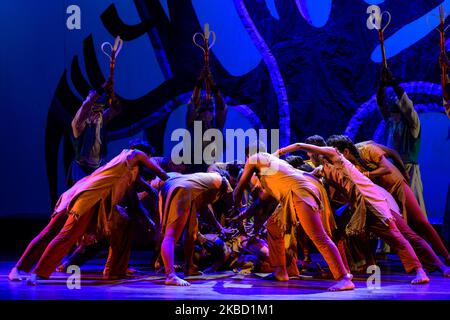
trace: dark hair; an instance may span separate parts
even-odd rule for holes
[[[287,162],[292,166],[297,169],[301,169],[300,168],[304,163],[304,161],[302,157],[300,156],[295,156],[291,155],[293,156],[289,156],[284,160]]]
[[[152,146],[146,141],[142,139],[134,139],[129,142],[129,149],[133,149],[134,150],[136,149],[141,151],[145,153],[150,156],[155,154],[155,150],[153,146]]]
[[[230,175],[226,170],[218,169],[213,172],[215,172],[219,174],[223,177],[227,179],[229,182],[230,178]]]
[[[230,176],[236,178],[238,178],[239,174],[240,173],[242,169],[242,165],[235,162],[236,163],[231,163],[227,164],[226,169]]]
[[[399,105],[397,103],[393,103],[389,105],[389,112],[392,113],[401,113],[401,111]]]
[[[322,136],[318,135],[314,135],[305,139],[305,143],[309,144],[324,147],[322,146],[327,146],[327,144]]]
[[[343,135],[332,135],[327,139],[327,143],[328,145],[336,148],[342,153],[346,149],[348,149],[351,154],[355,157],[358,164],[362,166],[365,170],[370,171],[372,170],[367,166],[367,165],[363,159],[362,159],[358,150],[351,139],[347,136]]]
[[[310,165],[306,163],[305,163],[298,168],[299,169],[306,172],[310,172],[314,171],[314,167],[313,167]]]
[[[220,187],[220,194],[223,195],[225,194],[228,188],[229,180],[230,182],[230,177],[229,173],[225,170],[220,169],[218,170],[214,171],[222,176],[222,183]]]

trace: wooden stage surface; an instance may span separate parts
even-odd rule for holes
[[[343,292],[327,292],[326,289],[334,283],[327,275],[322,276],[310,273],[304,273],[302,279],[285,282],[278,282],[260,279],[260,275],[243,275],[228,271],[191,279],[192,286],[188,287],[176,287],[163,285],[163,276],[150,271],[146,261],[146,254],[138,253],[133,254],[131,266],[140,272],[134,277],[126,280],[108,281],[101,279],[101,275],[104,259],[96,259],[81,268],[82,279],[80,289],[68,289],[66,280],[69,274],[61,273],[54,273],[50,280],[43,281],[36,287],[29,287],[25,281],[19,282],[10,282],[7,278],[8,272],[15,262],[14,258],[1,258],[0,269],[0,300],[152,300],[314,300],[450,300],[450,279],[446,279],[436,273],[430,275],[431,283],[424,285],[410,285],[411,275],[405,274],[396,256],[389,256],[388,260],[380,261],[381,273],[381,289],[372,289],[367,287],[367,275],[355,275],[356,290]],[[313,255],[314,260],[320,262],[322,266],[326,266],[320,255]]]

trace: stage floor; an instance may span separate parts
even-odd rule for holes
[[[130,265],[141,273],[132,279],[112,281],[101,280],[101,273],[105,259],[97,259],[82,267],[81,271],[82,277],[80,289],[68,289],[66,281],[69,274],[61,273],[54,273],[50,280],[44,281],[36,287],[29,287],[25,281],[19,282],[11,282],[6,278],[15,261],[14,257],[2,258],[0,262],[0,300],[119,300],[176,300],[180,299],[193,300],[355,300],[450,300],[450,279],[445,279],[436,273],[430,275],[431,283],[424,285],[410,285],[411,275],[405,274],[396,256],[389,256],[388,260],[380,261],[381,273],[381,289],[368,289],[366,280],[368,275],[355,275],[356,290],[341,292],[327,292],[326,289],[334,283],[329,279],[319,279],[317,275],[305,273],[304,278],[300,280],[291,280],[287,282],[276,282],[262,279],[256,275],[241,275],[229,271],[191,279],[191,287],[176,287],[163,285],[163,276],[150,271],[146,262],[148,257],[146,253],[135,251]],[[314,260],[326,267],[320,255],[313,255]]]

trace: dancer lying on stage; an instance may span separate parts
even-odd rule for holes
[[[37,261],[37,265],[28,281],[30,285],[35,285],[38,279],[48,279],[54,270],[76,242],[84,235],[92,232],[92,228],[99,233],[108,235],[110,239],[110,244],[108,260],[105,267],[105,272],[111,275],[111,270],[115,270],[118,276],[124,275],[128,266],[128,243],[120,240],[126,230],[114,223],[117,217],[122,215],[117,205],[138,180],[139,176],[140,166],[145,167],[164,181],[168,178],[167,174],[158,166],[142,151],[125,149],[120,154],[88,176],[80,180],[71,188],[62,194],[55,208],[51,221],[43,231],[31,242],[18,262],[9,275],[10,280],[21,280],[21,272],[29,272]],[[117,264],[122,268],[117,268]]]
[[[259,272],[264,273],[274,271],[270,266],[268,245],[265,240],[255,236],[249,236],[244,230],[242,232],[232,237],[224,238],[216,233],[200,234],[199,232],[194,256],[196,264],[202,269],[204,273],[210,273],[222,270],[233,270],[240,273],[246,274],[252,272]]]
[[[201,274],[197,269],[193,262],[194,247],[198,229],[197,212],[202,210],[207,206],[221,199],[223,196],[232,191],[230,184],[225,174],[214,173],[198,173],[176,176],[166,180],[160,191],[161,200],[160,207],[163,238],[161,249],[161,253],[165,269],[166,277],[165,284],[169,285],[184,286],[190,285],[190,283],[178,277],[175,272],[174,265],[174,253],[175,245],[181,236],[184,229],[186,228],[184,244],[185,270],[184,274],[188,276]]]
[[[306,233],[311,239],[325,259],[337,283],[328,290],[332,291],[349,290],[353,289],[352,275],[348,273],[337,248],[330,237],[332,225],[329,220],[332,216],[328,208],[324,207],[325,191],[317,179],[307,174],[295,169],[286,162],[273,155],[266,153],[258,153],[250,156],[247,161],[241,178],[234,192],[234,208],[240,208],[243,192],[254,174],[258,177],[264,190],[280,202],[280,206],[267,222],[270,261],[274,269],[273,278],[280,281],[288,281],[290,276],[298,276],[299,272],[296,263],[295,256],[288,257],[289,261],[287,267],[285,244],[285,234],[293,234],[298,220]]]
[[[335,147],[348,160],[368,177],[389,192],[393,196],[400,208],[400,211],[403,215],[404,220],[396,215],[396,223],[403,235],[410,241],[419,257],[426,267],[431,270],[439,270],[445,275],[450,276],[450,269],[446,267],[439,259],[430,247],[427,242],[417,235],[411,228],[415,230],[431,244],[436,252],[444,258],[447,264],[450,262],[449,254],[438,234],[427,220],[418,203],[411,189],[398,169],[390,162],[386,159],[384,151],[374,144],[366,144],[357,149],[349,137],[341,135],[333,135],[327,141],[328,146]],[[362,167],[361,162],[369,167],[372,171],[367,171]],[[407,220],[408,225],[405,224]]]
[[[300,150],[320,155],[322,166],[315,169],[315,174],[322,176],[326,179],[327,183],[343,195],[349,203],[352,211],[352,215],[350,220],[346,227],[346,231],[347,235],[359,235],[366,231],[370,231],[377,235],[391,246],[399,256],[405,268],[408,273],[413,271],[417,274],[411,282],[413,284],[422,284],[430,281],[426,274],[410,243],[404,237],[399,230],[395,222],[395,207],[397,207],[394,200],[389,201],[387,195],[389,195],[385,190],[371,182],[369,178],[356,169],[342,154],[332,147],[322,147],[301,143],[297,143],[281,149],[276,154],[281,155]]]

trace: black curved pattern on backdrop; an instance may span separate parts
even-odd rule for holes
[[[375,94],[380,65],[371,61],[371,53],[378,44],[377,34],[366,28],[366,9],[368,5],[364,1],[346,0],[334,1],[327,24],[321,28],[314,28],[303,18],[293,0],[279,0],[275,2],[280,19],[273,18],[263,0],[243,0],[250,18],[275,58],[286,88],[290,114],[291,141],[297,141],[317,132],[325,136],[344,131],[356,111]],[[171,111],[188,97],[202,64],[201,57],[191,41],[193,33],[200,31],[201,27],[191,2],[187,0],[168,0],[170,19],[166,16],[159,0],[135,0],[134,2],[142,22],[135,25],[127,25],[120,18],[120,14],[112,3],[102,14],[100,19],[112,36],[120,35],[125,41],[131,41],[145,34],[149,37],[162,71],[167,80],[158,87],[139,98],[125,101],[128,106],[121,115],[112,122],[108,130],[113,139],[122,138],[144,128],[150,141],[160,153],[163,148],[162,136]],[[83,50],[87,79],[82,74],[77,56],[73,57],[71,68],[71,81],[78,95],[71,91],[65,70],[61,76],[48,112],[46,130],[46,164],[52,202],[57,200],[57,175],[59,142],[64,141],[64,165],[66,169],[73,156],[70,134],[70,121],[82,102],[77,96],[85,96],[92,87],[98,88],[104,80],[95,52],[92,35],[84,39]],[[211,59],[212,71],[225,96],[238,104],[245,104],[257,115],[265,128],[279,128],[277,93],[273,88],[268,67],[262,62],[250,72],[240,77],[231,76],[212,52]],[[433,33],[389,60],[389,64],[399,80],[408,82],[421,81],[439,84],[439,70],[437,61],[439,37],[437,33]],[[388,1],[389,10],[394,18],[388,31],[393,33],[438,5],[442,1],[432,0],[410,2],[406,0]],[[356,140],[371,138],[382,119],[375,113],[355,136]],[[436,55],[430,54],[430,48],[435,48]]]

